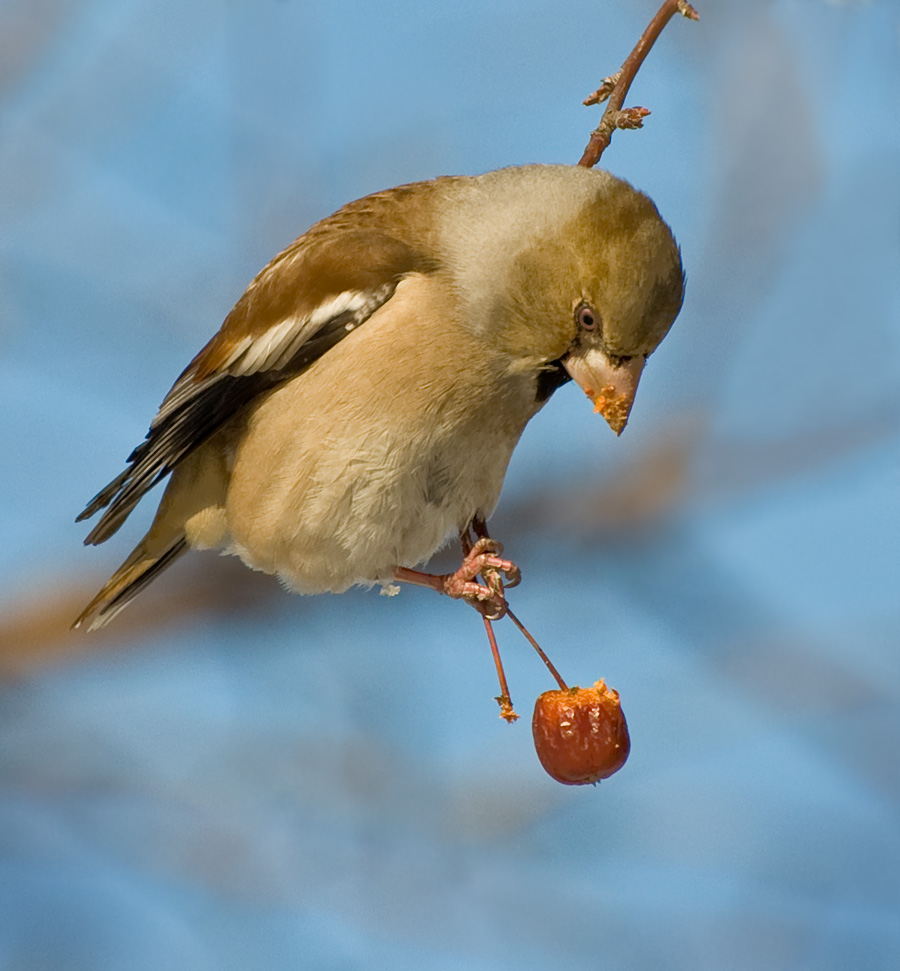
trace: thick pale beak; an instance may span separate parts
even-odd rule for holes
[[[624,429],[631,410],[644,363],[643,356],[636,356],[618,364],[614,363],[605,353],[597,348],[588,348],[568,355],[560,361],[569,374],[595,404],[595,411],[599,412],[618,436]]]

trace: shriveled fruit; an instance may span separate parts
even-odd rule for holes
[[[536,751],[543,767],[555,780],[568,785],[590,784],[611,776],[623,766],[629,754],[630,744],[626,721],[620,705],[618,692],[606,686],[602,679],[589,688],[573,688],[548,691],[539,696],[535,704],[532,727]]]

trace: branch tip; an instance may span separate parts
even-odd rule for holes
[[[651,113],[649,109],[642,107],[623,109],[623,110],[617,113],[615,120],[615,127],[621,129],[635,129],[643,127],[643,119]]]
[[[608,99],[614,90],[617,83],[621,75],[621,70],[612,75],[604,78],[597,90],[591,94],[582,102],[586,107],[595,104],[599,104]]]
[[[623,109],[624,100],[638,70],[661,32],[671,18],[678,12],[690,20],[699,20],[699,14],[687,0],[665,0],[618,72],[603,79],[599,88],[585,99],[584,104],[589,105],[600,103],[608,99],[608,104],[598,126],[593,132],[581,158],[577,164],[584,167],[594,167],[608,146],[615,128],[630,129],[642,127],[642,119],[651,113],[645,108],[635,108]]]

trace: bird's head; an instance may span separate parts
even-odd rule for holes
[[[550,390],[572,377],[618,435],[625,427],[645,361],[667,334],[683,303],[684,275],[678,246],[652,201],[625,182],[603,172],[561,166],[544,168],[542,191],[535,195],[542,210],[532,232],[518,232],[516,245],[507,264],[507,279],[493,311],[498,340],[525,366],[550,370]]]

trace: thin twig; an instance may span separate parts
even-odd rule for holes
[[[665,0],[659,10],[618,72],[604,79],[599,88],[583,102],[588,105],[610,99],[598,126],[592,133],[583,155],[577,164],[584,167],[594,166],[610,143],[613,131],[617,128],[641,128],[645,117],[650,114],[648,109],[640,107],[623,109],[624,99],[637,72],[661,32],[671,18],[677,13],[693,20],[699,19],[699,15],[687,0]]]
[[[557,682],[561,690],[568,690],[568,686],[548,657],[536,640],[525,627],[508,606],[506,613],[535,650],[543,661],[554,678]]]
[[[496,699],[500,707],[500,717],[504,718],[507,722],[512,723],[520,717],[514,711],[507,683],[506,678],[494,632],[492,622],[487,617],[483,617],[498,677],[501,693]]]

